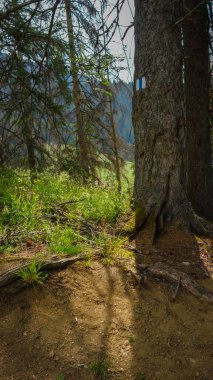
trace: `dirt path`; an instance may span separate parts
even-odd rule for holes
[[[118,266],[110,267],[104,266],[98,261],[94,261],[91,268],[86,268],[84,264],[77,264],[61,272],[54,273],[43,287],[25,289],[13,296],[1,294],[0,305],[0,380],[62,380],[87,380],[94,379],[94,369],[108,370],[108,377],[99,377],[99,379],[133,380],[191,380],[195,379],[212,380],[213,376],[213,306],[203,302],[186,293],[180,293],[174,303],[169,302],[167,286],[156,282],[148,282],[141,284],[136,276]],[[212,280],[203,278],[202,283],[212,289]]]

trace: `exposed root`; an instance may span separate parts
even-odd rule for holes
[[[186,273],[177,271],[169,266],[161,262],[158,262],[153,265],[149,266],[145,265],[138,265],[138,268],[142,275],[147,274],[151,275],[152,277],[156,277],[173,283],[177,285],[178,290],[180,286],[185,289],[198,298],[213,303],[213,293],[201,286],[187,275]]]
[[[213,223],[210,222],[200,217],[193,212],[192,213],[190,216],[190,227],[191,231],[199,235],[202,235],[208,237],[213,237]]]

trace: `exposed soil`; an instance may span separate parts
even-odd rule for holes
[[[94,260],[89,268],[83,263],[77,263],[65,270],[51,274],[47,282],[42,287],[26,288],[13,295],[9,294],[9,287],[0,293],[0,380],[61,380],[95,380],[94,366],[108,369],[108,377],[99,377],[99,379],[126,380],[191,380],[196,379],[213,380],[213,306],[198,299],[186,292],[180,291],[175,301],[170,302],[168,284],[148,279],[143,284],[135,269],[135,258],[131,257],[112,266],[105,266],[98,260]],[[188,237],[173,230],[168,234],[160,238],[151,253],[145,250],[138,239],[136,243],[139,252],[136,261],[152,263],[156,261],[164,261],[177,269],[187,272],[205,287],[213,290],[212,271],[212,241]]]
[[[148,247],[146,243],[146,239],[142,238],[143,232],[138,234],[135,242],[138,252],[136,259],[138,263],[145,263],[150,264],[161,261],[180,271],[186,272],[195,279],[213,277],[213,239],[209,239],[195,236],[176,229],[177,228],[171,227],[167,230],[157,239],[157,240],[153,248]]]

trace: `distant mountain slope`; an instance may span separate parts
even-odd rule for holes
[[[114,101],[115,115],[115,119],[119,136],[123,138],[128,144],[134,144],[134,136],[132,122],[132,101],[133,87],[132,83],[127,83],[120,81],[114,85],[114,94],[115,96]]]

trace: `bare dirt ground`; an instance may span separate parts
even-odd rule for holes
[[[201,301],[186,292],[180,291],[174,303],[169,299],[169,284],[148,279],[142,284],[135,269],[135,258],[132,257],[113,266],[104,266],[99,259],[92,261],[91,267],[86,267],[84,263],[77,263],[64,271],[51,273],[47,282],[41,287],[26,288],[15,294],[9,294],[9,287],[0,293],[0,380],[62,380],[90,380],[99,378],[94,374],[94,368],[106,368],[108,373],[98,379],[131,380],[213,380],[213,306],[207,302]],[[161,237],[152,252],[144,251],[139,239],[135,245],[140,248],[136,261],[152,263],[159,260],[188,273],[209,290],[213,290],[212,271],[212,240],[189,238],[171,230],[170,237]]]

